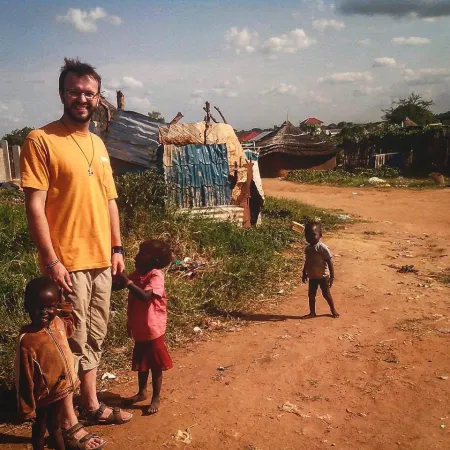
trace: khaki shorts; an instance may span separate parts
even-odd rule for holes
[[[102,268],[100,269],[95,269],[76,271],[70,274],[72,282],[73,293],[67,295],[67,300],[73,304],[74,310],[74,315],[75,331],[73,335],[69,340],[69,344],[74,356],[76,374],[80,371],[87,371],[96,368],[99,364],[102,352],[102,345],[106,335],[109,316],[111,292],[111,268]]]

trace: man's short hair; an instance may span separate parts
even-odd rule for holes
[[[96,72],[94,67],[86,63],[82,62],[77,58],[77,59],[64,58],[65,64],[61,68],[61,72],[59,78],[59,90],[60,92],[64,91],[64,86],[65,78],[69,72],[75,73],[79,77],[85,76],[89,76],[95,79],[98,83],[98,92],[100,92],[101,84],[101,76]]]

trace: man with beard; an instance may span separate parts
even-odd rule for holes
[[[29,228],[37,247],[42,270],[64,290],[67,298],[73,305],[76,331],[70,341],[81,383],[81,405],[86,421],[93,423],[124,423],[131,419],[132,415],[117,408],[111,409],[98,401],[96,391],[96,377],[109,316],[111,285],[111,276],[124,270],[123,250],[121,243],[118,209],[115,200],[117,196],[107,151],[101,139],[89,132],[90,120],[99,103],[101,78],[91,65],[66,58],[59,77],[59,95],[65,111],[60,119],[30,133],[26,138],[21,156],[21,174]],[[72,428],[74,424],[67,416],[63,421],[63,428]],[[77,438],[83,431],[78,430]]]

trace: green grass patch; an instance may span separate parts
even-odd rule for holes
[[[385,167],[378,169],[359,169],[354,172],[350,172],[340,169],[332,171],[319,171],[303,169],[291,171],[286,178],[286,180],[305,184],[314,184],[336,186],[359,187],[374,187],[368,180],[373,177],[377,177],[386,181],[391,187],[400,188],[413,188],[417,189],[432,188],[442,188],[443,186],[437,186],[431,178],[412,178],[399,176],[399,172],[395,169]]]
[[[207,315],[245,312],[261,304],[261,298],[268,299],[283,286],[286,291],[286,282],[299,276],[303,255],[302,250],[284,251],[303,240],[303,236],[291,230],[292,221],[303,222],[316,217],[321,220],[325,231],[333,230],[345,222],[335,214],[293,201],[267,198],[263,214],[263,223],[259,228],[243,229],[230,222],[218,222],[197,216],[182,214],[164,205],[166,192],[160,177],[154,171],[141,174],[130,174],[117,178],[124,244],[128,252],[127,271],[133,271],[132,263],[140,242],[146,239],[157,238],[170,243],[177,258],[181,260],[186,257],[203,262],[202,269],[192,279],[173,267],[167,268],[166,285],[169,302],[169,314],[167,340],[171,346],[178,345],[192,336],[194,327]],[[22,194],[0,191],[0,305],[0,392],[12,387],[14,348],[19,329],[27,320],[22,307],[24,287],[29,280],[39,274],[36,252],[28,232]],[[127,290],[113,293],[110,322],[101,369],[115,370],[129,366],[131,343],[125,330]]]

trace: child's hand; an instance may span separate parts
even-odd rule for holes
[[[126,284],[129,280],[129,279],[126,273],[124,272],[120,272],[113,276],[114,281],[121,284]]]
[[[114,291],[118,291],[124,289],[129,279],[125,272],[120,272],[115,274],[112,278],[112,290]]]
[[[308,277],[306,273],[307,272],[303,272],[302,277],[302,283],[304,284],[308,281]]]
[[[334,280],[334,277],[330,277],[329,280],[329,287],[331,288],[333,284]]]

